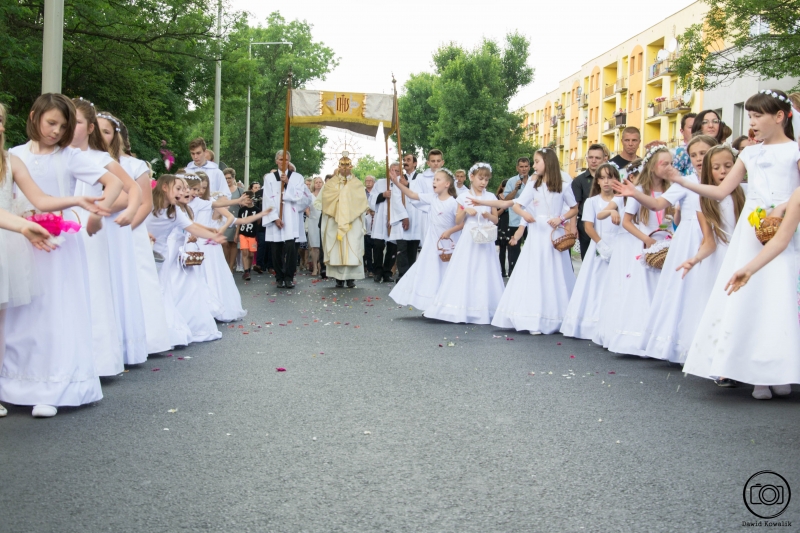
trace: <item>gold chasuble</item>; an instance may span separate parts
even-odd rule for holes
[[[345,153],[334,176],[327,181],[320,193],[322,207],[321,234],[327,276],[343,281],[361,279],[365,277],[363,264],[365,227],[363,215],[369,208],[363,183],[351,174],[352,165]]]

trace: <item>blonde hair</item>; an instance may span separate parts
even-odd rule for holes
[[[715,238],[718,242],[728,243],[728,237],[722,229],[722,217],[719,202],[715,200],[701,196],[700,201],[701,211],[711,226],[714,232]],[[719,153],[726,152],[730,154],[734,162],[736,161],[736,155],[731,147],[725,144],[714,146],[705,154],[700,179],[700,183],[704,185],[711,185],[716,186],[711,165],[712,158]],[[744,191],[740,185],[738,185],[731,194],[734,206],[734,219],[738,219],[746,200]]]
[[[652,154],[645,163],[641,171],[636,185],[641,187],[643,193],[649,196],[653,191],[654,174],[655,166],[663,153],[671,155],[666,146],[659,146]],[[648,225],[650,210],[641,204],[639,211],[634,218],[634,223]],[[664,193],[669,188],[670,182],[662,179],[662,188]],[[665,210],[671,213],[672,208]]]

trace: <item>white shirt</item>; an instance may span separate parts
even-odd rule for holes
[[[207,161],[202,167],[198,167],[193,161],[186,166],[186,170],[191,172],[202,171],[208,175],[209,179],[209,194],[212,199],[216,199],[221,196],[226,196],[229,200],[232,196],[223,173],[215,162]]]
[[[165,210],[160,211],[157,216],[151,212],[145,221],[148,232],[155,237],[155,242],[152,249],[166,257],[168,256],[168,239],[173,230],[177,228],[183,230],[192,225],[192,221],[180,207],[175,206],[175,218],[169,218]]]
[[[306,205],[304,191],[308,190],[304,182],[304,177],[299,173],[291,172],[285,189],[283,193],[283,228],[278,228],[275,222],[280,216],[281,181],[277,179],[274,173],[264,175],[262,209],[273,208],[269,215],[262,217],[262,224],[265,230],[265,242],[281,242],[298,239],[301,226],[297,213],[306,207],[299,209],[300,205]]]
[[[411,233],[414,237],[404,237],[408,240],[420,240],[422,245],[427,232],[428,214],[430,210],[430,204],[416,200],[411,200],[411,208],[416,211],[416,219],[410,228],[411,231],[406,233]],[[409,188],[418,194],[433,194],[433,180],[435,172],[430,169],[426,169],[423,173],[417,174],[414,180],[410,182]]]
[[[387,199],[380,203],[377,203],[378,197],[387,190],[386,186],[387,180],[385,179],[378,180],[372,190],[369,201],[370,209],[376,213],[373,218],[372,233],[372,238],[374,239],[394,241],[403,239],[404,233],[402,226],[402,220],[408,218],[408,213],[402,202],[402,194],[398,187],[391,183],[391,198]],[[391,203],[391,234],[387,236],[387,206]]]

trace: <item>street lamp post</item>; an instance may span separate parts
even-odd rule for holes
[[[216,61],[215,97],[214,114],[213,149],[215,156],[215,161],[218,165],[221,161],[220,146],[220,132],[221,110],[221,58]],[[218,0],[217,36],[218,44],[221,43],[221,29],[222,7],[222,0]]]
[[[64,0],[45,0],[44,9],[43,44],[42,79],[42,93],[60,93],[62,84],[63,29],[64,21]]]
[[[250,135],[251,87],[248,83],[247,105],[246,114],[246,135],[245,158],[245,164],[244,179],[245,187],[249,189],[249,177],[250,155]],[[292,43],[286,41],[274,42],[254,42],[250,41],[248,49],[248,58],[252,60],[252,45],[287,45],[292,46]]]

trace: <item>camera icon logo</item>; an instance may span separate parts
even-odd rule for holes
[[[768,520],[779,516],[787,509],[791,496],[791,490],[785,478],[773,471],[760,471],[749,478],[745,484],[743,495],[745,505],[752,515]]]

